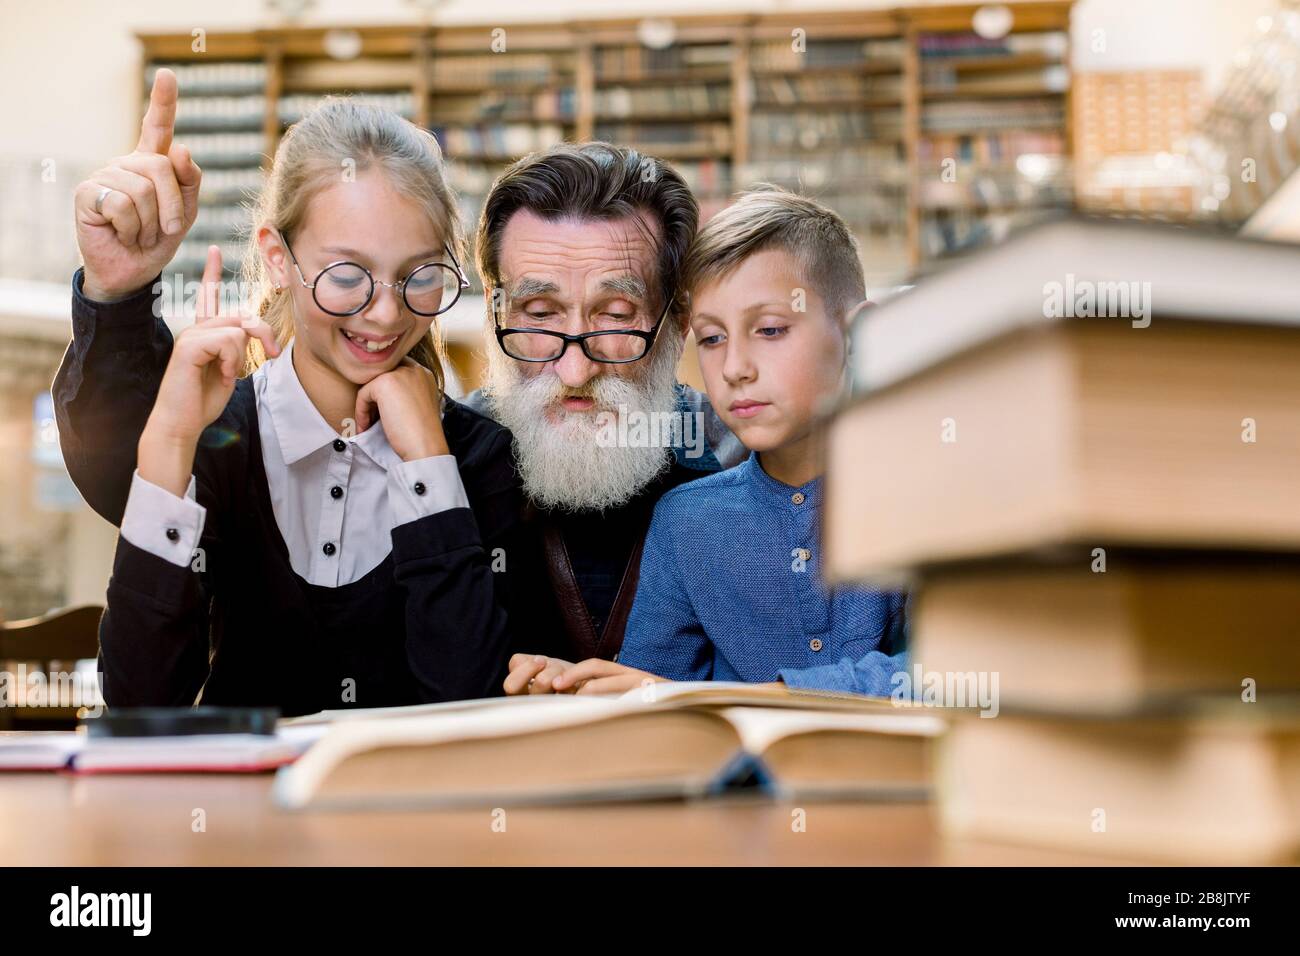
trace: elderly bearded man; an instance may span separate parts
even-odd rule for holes
[[[615,656],[636,590],[642,544],[655,503],[663,493],[681,483],[740,461],[745,451],[716,416],[702,394],[677,382],[676,370],[685,339],[687,313],[678,291],[679,269],[698,226],[698,206],[677,172],[631,149],[590,142],[581,146],[563,145],[518,161],[499,178],[486,200],[477,235],[478,269],[488,293],[490,332],[499,348],[489,347],[487,383],[466,402],[492,416],[513,432],[518,469],[529,504],[527,515],[546,575],[526,578],[541,587],[523,600],[533,610],[514,626],[520,646],[573,660]],[[670,444],[653,422],[676,422]]]

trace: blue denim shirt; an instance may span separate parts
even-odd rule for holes
[[[753,454],[736,467],[683,484],[662,496],[656,507],[644,550],[638,590],[618,662],[674,680],[784,681],[789,686],[889,696],[892,674],[906,667],[906,594],[857,588],[828,589],[820,579],[819,515],[823,491],[820,477],[797,489],[769,477]]]

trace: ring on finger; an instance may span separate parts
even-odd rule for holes
[[[110,187],[104,186],[101,189],[94,203],[94,210],[97,215],[102,215],[102,211],[103,203],[109,194],[115,191]]]

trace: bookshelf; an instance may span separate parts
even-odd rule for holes
[[[1069,19],[1072,0],[1015,3],[1012,31],[1000,41],[982,40],[971,31],[975,4],[817,13],[673,17],[666,35],[647,36],[639,19],[606,19],[518,25],[280,28],[208,35],[205,52],[193,52],[189,34],[143,34],[142,107],[156,67],[177,69],[182,93],[178,128],[205,168],[204,210],[173,267],[197,275],[207,242],[221,242],[237,263],[245,198],[258,187],[284,128],[329,93],[348,93],[392,108],[432,131],[443,145],[466,222],[473,224],[494,178],[517,157],[562,141],[608,140],[628,144],[671,163],[695,190],[705,218],[724,206],[735,191],[760,181],[801,189],[838,210],[860,239],[870,288],[899,284],[931,262],[1072,201]]]
[[[1021,12],[1017,7],[1012,31],[1000,38],[984,38],[971,30],[968,12],[953,7],[916,12],[908,28],[916,56],[916,179],[912,196],[917,249],[916,258],[923,262],[1002,238],[1012,229],[1073,205],[1071,79],[1068,7],[1043,7]]]

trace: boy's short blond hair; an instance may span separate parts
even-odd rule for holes
[[[832,318],[840,322],[865,296],[865,281],[856,241],[839,215],[816,201],[776,186],[761,184],[741,194],[733,204],[714,215],[700,230],[689,252],[684,266],[683,285],[689,295],[706,283],[723,278],[752,254],[771,249],[783,249],[797,260],[804,281],[822,298]]]

